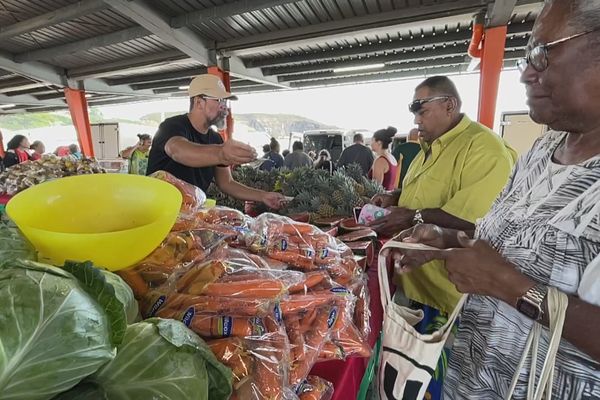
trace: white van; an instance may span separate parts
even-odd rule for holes
[[[324,150],[328,150],[333,161],[337,162],[343,150],[353,144],[354,135],[360,133],[363,135],[365,141],[365,145],[369,145],[373,136],[373,132],[361,129],[344,130],[336,129],[325,129],[321,130],[312,130],[304,132],[304,152],[314,151],[318,155],[319,151]]]

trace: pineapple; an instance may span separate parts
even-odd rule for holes
[[[331,199],[334,204],[339,205],[344,203],[345,199],[344,192],[338,189],[336,190],[334,190],[331,196]]]
[[[326,203],[322,203],[319,207],[318,210],[318,214],[323,217],[328,218],[328,217],[332,217],[336,214],[336,210],[330,205]]]

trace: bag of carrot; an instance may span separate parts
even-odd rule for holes
[[[171,232],[153,252],[135,266],[117,272],[131,287],[137,299],[142,299],[150,289],[158,287],[165,283],[170,276],[185,265],[204,260],[213,251],[226,244],[227,235],[210,229],[198,229],[193,231]]]

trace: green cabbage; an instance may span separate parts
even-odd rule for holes
[[[113,286],[117,298],[124,306],[128,324],[136,322],[139,318],[139,306],[129,285],[121,278],[117,274],[104,270],[100,270],[104,275],[108,283]]]
[[[37,254],[34,248],[22,234],[21,232],[12,221],[0,221],[0,260],[5,261],[5,260],[16,259],[37,260]]]
[[[91,286],[81,283],[71,274],[62,269],[30,261],[8,260],[0,264],[0,397],[4,400],[38,400],[48,399],[74,386],[85,377],[93,373],[115,356],[114,347],[121,341],[125,327],[124,311],[114,296],[114,290],[101,275],[95,275],[96,269],[81,269],[81,273],[95,277],[88,282]],[[102,294],[96,296],[87,293]]]
[[[231,394],[231,371],[217,360],[203,340],[179,321],[155,318],[131,325],[127,329],[122,343],[117,350],[117,356],[85,381],[68,392],[59,396],[54,400],[134,400],[143,399],[166,400],[227,400]]]

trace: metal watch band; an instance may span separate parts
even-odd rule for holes
[[[416,209],[415,212],[413,219],[413,225],[423,224],[424,222],[420,209]]]
[[[538,321],[542,319],[543,315],[543,309],[542,304],[547,294],[548,290],[547,286],[538,284],[528,290],[522,298],[524,300],[528,302],[533,305],[539,309],[539,315],[537,319]]]

